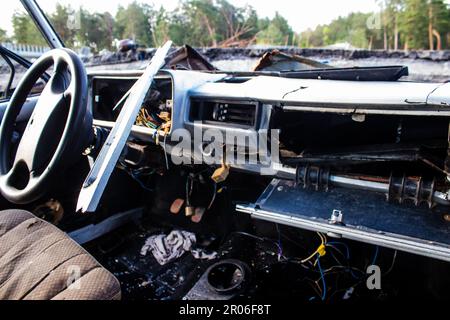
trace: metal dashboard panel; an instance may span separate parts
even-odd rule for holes
[[[333,189],[328,192],[320,192],[302,189],[294,186],[294,182],[274,179],[254,205],[237,205],[237,211],[250,214],[254,218],[319,232],[412,253],[446,261],[450,261],[450,224],[443,219],[441,214],[425,209],[390,203],[386,202],[383,195],[362,191],[343,189]],[[343,215],[342,225],[330,222],[333,210],[341,210]]]
[[[273,101],[282,102],[286,105],[312,105],[357,106],[367,106],[375,108],[415,108],[429,104],[428,96],[443,85],[440,83],[396,82],[345,81],[329,80],[294,79],[265,76],[254,77],[243,83],[207,83],[195,89],[192,94],[196,96],[209,96],[227,98],[227,97],[242,98],[264,101]],[[437,105],[441,106],[440,101],[433,100]]]

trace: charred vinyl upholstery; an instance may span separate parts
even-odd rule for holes
[[[65,233],[54,226],[36,217],[27,211],[19,210],[8,210],[0,212],[0,300],[115,300],[120,299],[121,295],[120,285],[117,279],[105,269],[88,253]]]

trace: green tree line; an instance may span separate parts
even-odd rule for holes
[[[170,11],[135,1],[125,6],[119,6],[116,14],[93,12],[79,8],[57,4],[54,12],[47,15],[67,46],[75,48],[87,46],[96,51],[104,49],[113,50],[114,39],[132,39],[141,45],[149,47],[159,46],[170,38],[177,46],[185,44],[208,47],[245,46],[251,44],[274,45],[289,45],[303,47],[321,47],[341,42],[347,42],[358,48],[379,49],[450,49],[450,10],[448,0],[377,0],[381,11],[372,13],[352,13],[345,17],[340,17],[328,24],[298,33],[294,32],[286,19],[276,12],[273,18],[260,18],[253,7],[247,5],[242,7],[234,6],[226,0],[182,0],[174,10]],[[8,40],[20,43],[43,45],[43,40],[29,17],[22,12],[15,12],[12,19],[14,33],[11,40],[7,38],[6,32],[0,29],[0,41]]]
[[[313,30],[308,30],[301,33],[299,46],[307,47],[319,47],[341,42],[347,42],[359,48],[393,50],[406,49],[427,49],[431,50],[450,49],[450,9],[448,0],[379,0],[380,11],[373,13],[352,13],[345,17],[341,17],[326,25],[321,25]]]

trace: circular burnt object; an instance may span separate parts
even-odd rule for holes
[[[235,293],[240,290],[244,288],[246,282],[249,275],[249,270],[248,266],[244,263],[238,260],[225,260],[217,263],[211,266],[207,271],[207,282],[210,287],[215,291],[222,294],[226,294]]]

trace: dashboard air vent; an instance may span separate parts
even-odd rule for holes
[[[245,103],[225,101],[192,100],[191,106],[190,119],[192,121],[201,121],[205,123],[231,125],[242,127],[254,127],[256,120],[257,103]]]

